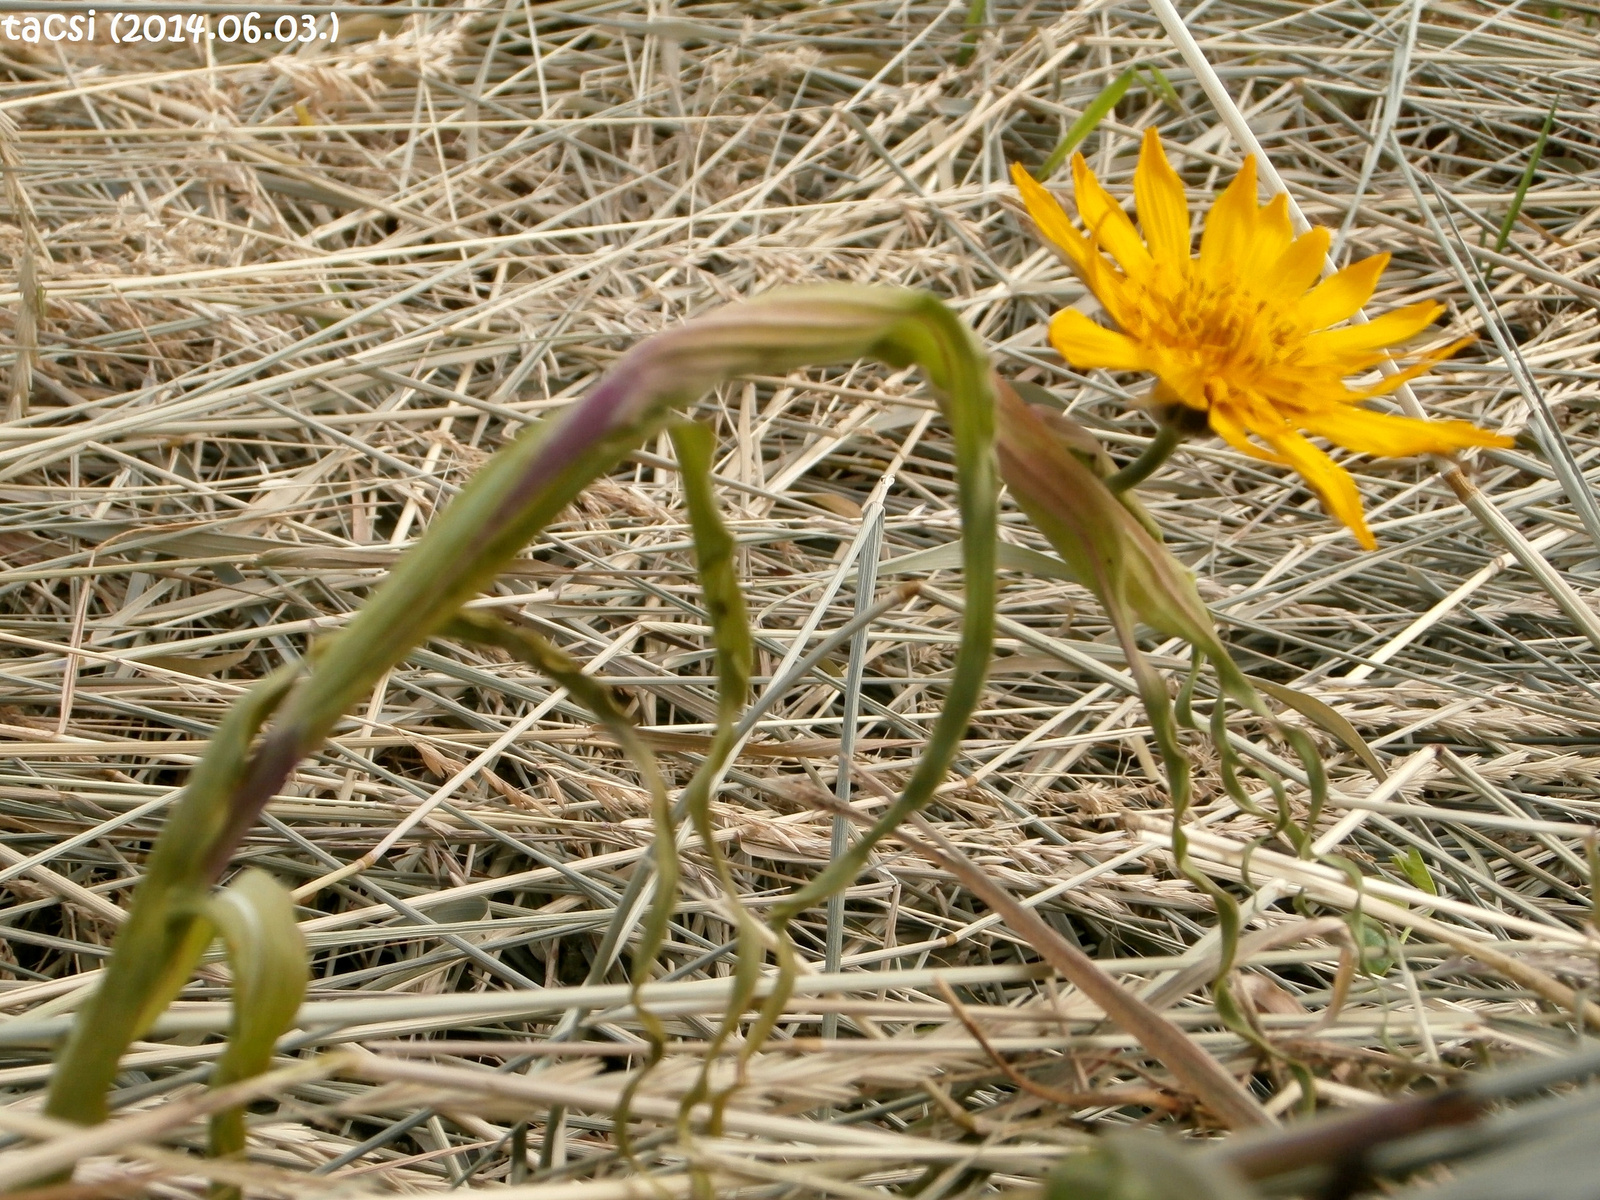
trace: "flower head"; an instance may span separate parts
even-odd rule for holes
[[[1361,260],[1318,282],[1329,244],[1329,231],[1318,227],[1294,238],[1284,195],[1258,205],[1255,160],[1250,157],[1208,213],[1197,256],[1191,256],[1191,228],[1182,182],[1169,164],[1155,130],[1146,131],[1133,186],[1142,235],[1077,154],[1072,161],[1075,197],[1088,236],[1078,231],[1054,197],[1017,165],[1011,171],[1039,232],[1061,249],[1118,328],[1106,328],[1075,309],[1056,313],[1049,330],[1051,343],[1074,367],[1149,372],[1157,376],[1156,399],[1202,413],[1213,432],[1252,457],[1295,468],[1318,493],[1328,509],[1369,549],[1375,546],[1353,478],[1304,435],[1310,433],[1357,452],[1385,456],[1443,453],[1469,446],[1508,446],[1510,440],[1463,421],[1428,421],[1383,414],[1360,407],[1361,401],[1392,391],[1460,348],[1469,338],[1431,353],[1371,386],[1350,389],[1344,380],[1387,359],[1389,349],[1426,329],[1443,307],[1435,302],[1413,303],[1358,325],[1341,325],[1368,301],[1389,258],[1386,252]]]

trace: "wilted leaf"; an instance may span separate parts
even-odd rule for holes
[[[1228,658],[1189,574],[1153,536],[1122,498],[1110,491],[1084,458],[1099,451],[1061,428],[1066,418],[1032,409],[1005,383],[997,381],[997,447],[1002,477],[1018,503],[1061,556],[1078,581],[1096,593],[1115,622],[1130,612],[1165,635],[1182,637],[1217,662]]]
[[[703,601],[707,609],[717,652],[719,722],[735,720],[745,701],[754,653],[744,597],[735,563],[736,544],[720,519],[711,485],[713,436],[706,426],[685,422],[673,425],[671,435],[682,470],[682,478],[698,565]]]
[[[472,597],[488,586],[551,519],[668,421],[671,411],[732,376],[782,374],[796,368],[876,358],[896,367],[920,365],[952,430],[967,593],[957,654],[944,690],[944,704],[899,801],[883,814],[884,827],[858,842],[811,884],[825,894],[853,880],[873,845],[907,812],[927,803],[942,782],[980,698],[993,640],[996,485],[991,447],[993,415],[987,360],[968,327],[933,295],[908,289],[825,285],[786,289],[714,311],[636,346],[578,403],[526,431],[485,463],[345,627],[298,666],[261,682],[230,714],[195,770],[152,856],[107,970],[106,984],[80,1012],[51,1082],[48,1114],[88,1124],[104,1119],[106,1092],[137,1018],[167,976],[210,886],[297,763],[318,747],[346,711],[413,647],[444,630]],[[253,1056],[268,1054],[305,976],[286,967],[242,985],[237,1048],[229,1048],[229,1070],[243,1070]],[[242,981],[262,955],[290,962],[292,917],[262,923],[266,891],[251,883],[249,892],[215,905],[216,922],[229,921]],[[779,924],[815,902],[804,888],[772,915]],[[749,657],[718,630],[720,667]],[[269,712],[275,719],[258,741],[253,737]],[[729,704],[747,688],[724,688]],[[714,605],[727,600],[710,586]]]
[[[1294,710],[1337,738],[1356,754],[1380,782],[1387,777],[1387,771],[1372,749],[1348,719],[1321,700],[1306,693],[1271,681],[1251,677],[1252,684]]]
[[[266,873],[252,867],[209,900],[204,915],[222,937],[233,979],[232,1018],[227,1048],[219,1058],[212,1084],[220,1086],[257,1075],[268,1067],[276,1042],[293,1021],[302,1002],[309,977],[308,960],[289,891]],[[211,1126],[211,1150],[215,1157],[240,1152],[245,1142],[242,1110],[234,1109],[213,1115]]]

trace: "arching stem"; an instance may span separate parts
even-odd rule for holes
[[[1120,493],[1141,483],[1163,464],[1184,439],[1186,433],[1177,422],[1163,421],[1158,425],[1157,432],[1140,455],[1105,480],[1106,488],[1115,493]]]

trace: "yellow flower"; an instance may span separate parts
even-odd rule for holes
[[[1443,306],[1433,302],[1411,304],[1359,325],[1340,325],[1367,303],[1390,256],[1370,256],[1317,283],[1329,244],[1328,230],[1316,227],[1295,239],[1283,194],[1258,206],[1255,161],[1251,157],[1208,213],[1197,257],[1191,257],[1191,232],[1183,185],[1169,164],[1155,130],[1147,130],[1134,178],[1134,191],[1143,237],[1077,154],[1072,162],[1077,208],[1089,235],[1080,234],[1055,198],[1016,164],[1011,173],[1040,232],[1062,250],[1118,328],[1106,328],[1073,309],[1055,314],[1049,340],[1073,367],[1150,372],[1158,377],[1156,399],[1203,412],[1211,430],[1244,453],[1297,470],[1366,548],[1374,548],[1354,479],[1303,434],[1310,433],[1357,452],[1385,456],[1443,453],[1469,446],[1508,446],[1510,440],[1463,421],[1425,421],[1372,412],[1358,402],[1392,391],[1472,340],[1463,339],[1368,387],[1351,390],[1344,380],[1385,360],[1389,348],[1427,329]]]

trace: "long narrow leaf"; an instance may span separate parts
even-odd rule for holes
[[[735,542],[720,518],[711,484],[714,438],[706,427],[684,421],[672,427],[671,434],[678,458],[696,555],[703,602],[708,612],[716,652],[717,716],[713,744],[706,761],[686,789],[684,805],[720,885],[737,930],[734,989],[694,1085],[686,1093],[679,1107],[679,1127],[686,1132],[693,1108],[709,1097],[711,1101],[710,1133],[720,1135],[722,1115],[737,1083],[711,1096],[710,1071],[723,1045],[737,1032],[759,982],[767,943],[771,938],[742,903],[729,864],[716,839],[711,814],[711,788],[736,740],[736,723],[748,696],[753,650],[746,604],[735,566]],[[748,1030],[739,1060],[741,1073],[750,1053],[758,1048],[785,1005],[794,970],[791,956],[780,955],[782,970],[755,1028]]]
[[[1115,107],[1137,77],[1137,67],[1128,67],[1095,97],[1053,150],[1039,170],[1037,178],[1042,181],[1048,180],[1061,166],[1072,152]]]
[[[1520,178],[1511,203],[1498,231],[1494,249],[1498,253],[1504,251],[1509,241],[1511,231],[1520,214],[1533,179],[1542,158],[1559,104],[1553,101],[1530,153],[1529,160]]]

